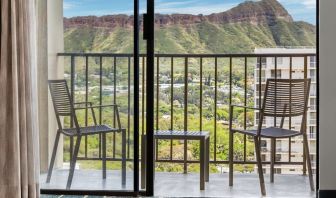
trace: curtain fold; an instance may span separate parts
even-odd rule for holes
[[[37,116],[37,103],[36,68],[36,29],[35,0],[0,0],[1,11],[0,66],[0,197],[13,198],[19,197],[26,198],[32,198],[39,197],[39,152]]]

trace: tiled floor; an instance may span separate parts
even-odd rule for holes
[[[103,198],[105,197],[97,196],[73,196],[57,195],[41,195],[41,198]]]
[[[257,174],[234,174],[234,186],[230,188],[228,185],[228,174],[210,174],[210,182],[206,184],[206,190],[202,191],[199,190],[199,175],[195,173],[184,174],[178,173],[157,173],[155,178],[155,197],[228,197],[247,198],[260,197],[259,183]],[[299,175],[276,175],[274,184],[269,183],[269,179],[268,175],[265,175],[267,197],[282,198],[288,197],[305,198],[311,198],[315,197],[315,192],[310,192],[308,177]],[[120,172],[113,171],[109,171],[107,177],[106,181],[102,180],[101,171],[76,170],[74,179],[72,189],[115,190],[125,189],[129,190],[133,188],[132,185],[133,181],[131,171],[127,175],[127,185],[125,188],[121,188],[120,179]],[[41,180],[42,188],[54,188],[64,189],[67,176],[67,170],[59,170],[54,173],[50,184],[43,184],[45,180],[45,175],[43,175]],[[77,196],[73,197],[69,196],[62,196],[61,198],[84,198],[82,196]],[[59,196],[43,196],[43,198],[60,198]],[[85,198],[94,198],[94,196],[85,196]]]
[[[41,198],[105,198],[107,197],[97,196],[74,196],[58,195],[41,195]]]

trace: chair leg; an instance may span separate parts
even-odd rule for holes
[[[264,179],[262,167],[261,157],[260,146],[260,142],[257,136],[255,137],[254,138],[255,145],[256,157],[258,169],[259,178],[261,191],[262,195],[265,196],[266,194]]]
[[[106,179],[106,133],[103,133],[102,136],[102,167],[103,175],[103,179]]]
[[[233,149],[234,139],[234,135],[232,131],[230,131],[229,134],[229,186],[233,186],[233,151],[234,147]]]
[[[205,144],[206,148],[206,182],[209,182],[209,177],[210,167],[210,163],[209,165],[210,161],[210,138],[207,138],[206,141],[206,146]]]
[[[70,168],[71,166],[72,161],[71,160],[73,156],[73,148],[74,140],[73,136],[70,136],[70,146],[69,150],[70,160]]]
[[[122,186],[125,186],[126,184],[126,130],[123,130],[122,133],[122,174],[121,172],[122,176]]]
[[[307,164],[306,163],[307,159],[305,154],[303,156],[303,163],[304,161],[303,166],[303,170],[302,168],[303,171],[303,175],[306,176],[307,174]],[[307,153],[306,152],[306,149],[304,143],[303,145],[303,153]]]
[[[76,141],[75,148],[73,154],[73,156],[71,160],[71,164],[69,174],[66,188],[67,190],[70,189],[74,173],[75,168],[78,155],[80,144],[82,136],[77,136]]]
[[[146,167],[145,169],[146,163],[146,137],[147,136],[143,135],[141,137],[141,189],[145,189],[146,185]]]
[[[303,162],[305,163],[307,162],[308,171],[310,184],[311,191],[315,191],[314,181],[313,177],[311,161],[310,156],[309,148],[308,143],[307,134],[305,134],[303,135],[304,143],[304,149],[305,147],[304,152],[305,150],[304,154],[306,159],[307,160]]]
[[[51,177],[54,164],[56,156],[58,144],[59,143],[60,135],[61,135],[60,132],[57,132],[55,139],[55,142],[54,143],[52,155],[49,167],[48,172],[46,183],[50,183],[50,181]]]
[[[206,143],[205,144],[205,139],[201,139],[203,140],[200,140],[200,146],[199,144],[200,152],[200,190],[205,190],[205,173],[206,175],[205,171],[206,165],[205,166],[206,162],[206,151],[205,147]]]
[[[271,140],[271,156],[270,171],[270,182],[273,183],[274,183],[274,167],[275,161],[276,149],[275,151],[276,147],[276,140],[277,139],[273,138]]]

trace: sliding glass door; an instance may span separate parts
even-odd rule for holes
[[[139,84],[140,73],[139,42],[143,38],[139,38],[139,0],[118,0],[114,1],[104,0],[91,1],[77,0],[58,0],[48,4],[48,27],[52,27],[48,34],[49,55],[48,61],[50,65],[48,71],[49,89],[43,90],[50,93],[49,97],[42,105],[47,116],[45,130],[41,130],[40,135],[41,165],[41,183],[42,193],[53,194],[134,195],[139,194],[139,119],[141,86]]]

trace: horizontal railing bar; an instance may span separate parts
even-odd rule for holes
[[[186,160],[188,161],[180,160],[169,160],[171,159],[166,160],[162,159],[157,159],[159,160],[155,160],[155,162],[164,163],[177,163],[182,164],[185,162],[189,164],[193,164],[200,163],[200,161],[198,160]],[[301,165],[304,163],[302,162],[275,162],[275,164],[280,165]],[[77,160],[87,160],[98,161],[103,159],[99,157],[98,157],[78,157]],[[236,164],[257,164],[257,162],[255,161],[246,161],[241,160],[237,161],[233,161],[235,165]],[[210,163],[213,164],[229,164],[229,161],[225,160],[213,161],[215,160],[210,160]],[[113,158],[109,157],[105,159],[108,161],[110,161],[121,162],[121,158]],[[125,160],[130,162],[134,160],[133,159],[129,158]],[[269,164],[272,162],[266,161],[263,162],[263,164]]]
[[[157,57],[180,57],[197,58],[201,58],[199,57],[206,58],[213,58],[217,57],[228,58],[232,57],[235,58],[254,57],[261,57],[259,56],[266,57],[272,57],[276,56],[281,57],[301,57],[310,56],[314,56],[317,54],[311,53],[300,53],[282,54],[257,54],[252,53],[248,54],[156,54]]]
[[[163,163],[179,163],[183,164],[184,162],[184,160],[156,160],[156,162]],[[302,162],[277,162],[274,164],[281,165],[301,165],[304,163]],[[257,162],[255,161],[245,161],[241,160],[243,161],[234,161],[234,164],[257,164]],[[213,164],[229,164],[229,161],[222,160],[218,161],[215,161],[211,160],[210,163]],[[198,160],[188,160],[187,163],[200,163],[200,161]],[[261,163],[265,164],[270,164],[269,160]]]
[[[103,159],[100,157],[78,157],[77,160],[85,161],[86,160],[99,161]],[[121,162],[123,160],[120,158],[107,157],[106,160],[109,161]],[[129,158],[127,158],[126,161],[133,162],[133,159]]]
[[[179,163],[183,164],[184,162],[189,163],[200,163],[200,161],[198,160],[186,160],[188,161],[180,160],[166,160],[158,159],[160,160],[155,160],[155,162],[162,163]],[[303,165],[303,162],[275,162],[275,164],[280,165]],[[77,160],[88,160],[97,161],[102,160],[102,158],[96,157],[86,157],[88,158],[82,157],[78,157]],[[234,161],[234,164],[257,164],[257,162],[255,161]],[[225,160],[215,161],[211,160],[210,163],[213,164],[227,164],[230,162]],[[121,158],[106,158],[107,161],[114,161],[118,162],[121,161]],[[268,161],[264,161],[263,164],[270,164],[270,162]],[[129,159],[126,159],[126,161],[133,161],[133,159]]]
[[[301,57],[312,56],[316,56],[316,54],[314,53],[290,53],[286,54],[266,53],[240,53],[236,54],[155,54],[155,57],[159,57],[165,58],[163,57],[186,58],[216,58],[214,57],[228,58],[232,57],[233,58],[243,58],[248,57],[246,58],[271,57]],[[58,53],[57,56],[80,56],[84,57],[88,56],[95,57],[133,57],[133,54],[128,54],[122,53],[118,54],[114,53]],[[144,54],[140,54],[140,57],[145,57],[146,55]]]
[[[84,57],[88,56],[93,57],[133,57],[133,54],[126,54],[122,53],[118,54],[110,53],[57,53],[57,56],[70,56],[68,57],[75,56],[80,57],[80,56]]]

